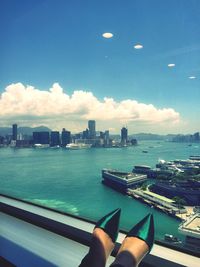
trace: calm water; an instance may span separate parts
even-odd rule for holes
[[[128,230],[139,220],[149,212],[153,212],[155,216],[156,234],[158,239],[162,239],[165,233],[173,234],[180,237],[177,230],[179,223],[176,219],[172,218],[145,205],[127,196],[121,194],[101,184],[101,172],[102,168],[113,168],[127,171],[131,171],[133,166],[137,164],[145,164],[154,167],[159,158],[167,160],[180,159],[186,159],[191,155],[200,155],[200,147],[197,145],[188,146],[187,144],[181,144],[165,142],[143,141],[138,147],[78,150],[50,149],[22,149],[0,148],[0,192],[6,194],[53,207],[66,212],[95,220],[99,219],[103,215],[112,210],[118,207],[122,207],[121,229]],[[148,153],[142,153],[143,150],[148,150]]]

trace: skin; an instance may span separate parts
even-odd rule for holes
[[[99,228],[95,228],[93,232],[91,244],[90,249],[86,257],[87,257],[87,264],[83,266],[92,267],[105,267],[106,263],[107,260],[111,253],[114,248],[114,244],[109,236],[103,230]],[[136,267],[141,261],[147,253],[148,253],[149,249],[148,245],[142,240],[136,237],[126,237],[123,242],[119,250],[115,260],[114,262],[120,263],[120,262],[123,257],[123,262],[127,260],[129,263],[128,267],[129,265],[130,267],[130,258],[131,260],[131,267]]]
[[[114,244],[111,239],[103,230],[99,228],[95,228],[93,232],[93,235],[89,252],[87,256],[88,256],[88,267],[104,267],[106,264],[106,262],[114,247]]]
[[[118,252],[118,255],[123,253],[126,252],[130,253],[133,258],[134,264],[136,264],[132,267],[138,266],[138,265],[147,253],[148,253],[149,249],[148,245],[142,240],[136,237],[126,237],[123,242]]]

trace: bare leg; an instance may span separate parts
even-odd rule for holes
[[[145,241],[142,240],[136,237],[126,237],[123,242],[120,248],[115,260],[112,264],[111,266],[114,267],[136,267],[148,252],[149,250],[149,248]]]
[[[105,267],[107,258],[108,258],[114,247],[114,244],[109,236],[100,228],[95,228],[93,232],[93,235],[89,251],[87,255],[84,258],[79,266],[80,267]]]

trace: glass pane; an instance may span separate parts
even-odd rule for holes
[[[95,221],[108,212],[118,207],[122,208],[121,229],[128,231],[132,226],[150,212],[154,213],[156,229],[156,239],[179,246],[184,246],[185,237],[177,230],[181,222],[195,212],[194,207],[199,205],[200,199],[199,177],[200,173],[199,101],[200,23],[200,2],[195,0],[185,1],[174,0],[166,1],[145,1],[119,0],[101,1],[62,0],[22,1],[7,0],[0,3],[0,26],[1,32],[0,53],[1,60],[0,65],[1,78],[0,83],[0,161],[1,165],[0,180],[0,193],[5,194],[57,209],[75,215]],[[147,176],[145,185],[137,184],[138,191],[133,191],[134,197],[113,188],[113,184],[102,184],[102,169],[131,173],[134,166],[148,165],[153,170],[138,170]],[[181,188],[187,193],[179,192],[173,188]],[[127,188],[135,189],[132,183]],[[189,161],[189,156],[197,156]],[[160,164],[155,171],[158,160]],[[192,199],[189,198],[193,189]]]

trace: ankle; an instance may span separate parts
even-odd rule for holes
[[[122,257],[120,254],[125,255],[123,254],[127,254],[130,256],[127,258],[131,258],[132,256],[132,262],[134,262],[134,265],[131,266],[137,266],[149,251],[149,248],[145,241],[142,240],[136,237],[126,237],[121,246],[118,253],[117,258],[119,254],[119,257],[121,258]]]

